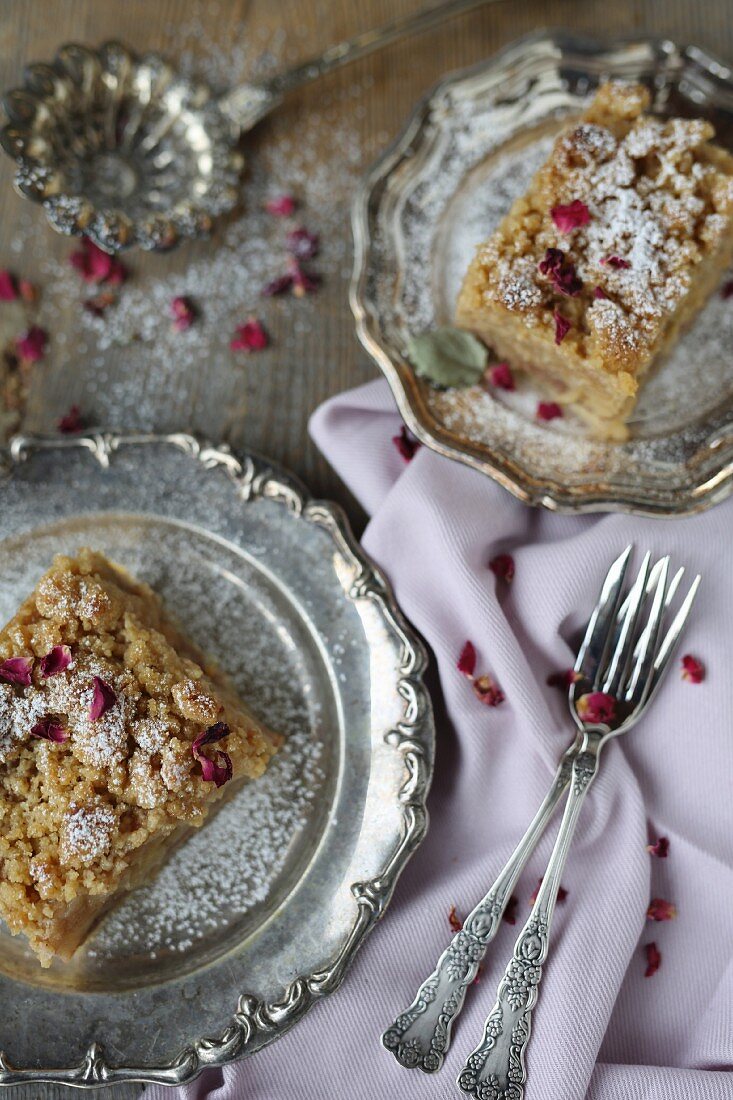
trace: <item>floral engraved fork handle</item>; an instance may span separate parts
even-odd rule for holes
[[[481,961],[500,924],[502,917],[517,881],[553,814],[568,785],[578,747],[577,741],[564,754],[547,795],[524,836],[490,890],[467,917],[462,930],[458,932],[441,956],[434,971],[420,987],[410,1007],[398,1017],[382,1036],[382,1042],[405,1068],[418,1068],[429,1073],[440,1070],[449,1047],[453,1022],[461,1010],[468,987],[476,978]]]
[[[525,1054],[530,1035],[532,1011],[537,1001],[542,971],[548,952],[550,925],[567,855],[583,801],[598,768],[597,745],[592,741],[588,749],[579,754],[573,766],[570,792],[553,852],[531,913],[515,944],[513,955],[498,989],[496,1003],[486,1022],[482,1041],[470,1056],[458,1080],[459,1088],[480,1100],[522,1100],[526,1079]]]

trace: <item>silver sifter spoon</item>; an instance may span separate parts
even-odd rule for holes
[[[323,54],[258,84],[242,84],[218,97],[207,84],[185,77],[155,52],[139,56],[116,41],[93,50],[78,44],[63,45],[52,62],[27,65],[23,87],[7,92],[2,102],[10,122],[0,131],[0,145],[16,162],[15,186],[20,194],[42,205],[52,227],[63,234],[88,236],[109,253],[134,246],[149,250],[169,250],[183,239],[207,235],[215,217],[232,209],[239,199],[239,177],[244,161],[236,146],[241,136],[277,106],[288,92],[402,37],[430,29],[449,16],[474,8],[485,0],[452,0],[328,48]]]

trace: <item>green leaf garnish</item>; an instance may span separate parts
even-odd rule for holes
[[[488,356],[487,348],[471,333],[448,326],[443,326],[408,339],[408,354],[417,374],[435,385],[447,388],[472,386],[479,381],[485,369]]]

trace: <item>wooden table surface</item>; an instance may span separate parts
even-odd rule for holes
[[[86,291],[67,262],[74,244],[47,229],[42,214],[11,190],[11,162],[0,157],[0,262],[42,286],[39,321],[50,335],[47,359],[33,369],[23,428],[47,431],[73,402],[89,421],[118,427],[166,430],[194,428],[208,436],[254,447],[293,468],[317,494],[341,500],[359,529],[365,516],[307,437],[308,415],[327,397],[376,377],[377,371],[356,341],[347,294],[351,252],[348,206],[359,174],[402,127],[414,103],[443,73],[484,59],[513,38],[543,26],[565,27],[598,35],[646,32],[694,42],[733,62],[733,3],[723,0],[500,0],[338,72],[291,98],[246,140],[251,167],[243,182],[244,212],[218,228],[212,240],[190,244],[167,256],[133,255],[129,260],[131,275],[109,320],[94,322],[81,306]],[[117,37],[139,50],[161,50],[223,86],[264,67],[275,68],[316,53],[334,41],[420,8],[419,0],[202,0],[4,0],[0,6],[0,88],[18,84],[25,61],[50,59],[58,45],[69,40],[94,44]],[[260,212],[264,195],[293,190],[301,201],[300,219],[322,236],[322,255],[314,264],[324,279],[320,291],[306,300],[260,300],[261,285],[281,260],[283,228]],[[255,356],[231,352],[228,345],[235,326],[254,313],[262,318],[271,336],[271,347]],[[196,332],[175,336],[167,314],[170,298],[183,287],[193,298],[201,315]],[[23,1100],[80,1095],[74,1090],[19,1088],[5,1094]],[[136,1096],[137,1087],[115,1090],[118,1099]]]

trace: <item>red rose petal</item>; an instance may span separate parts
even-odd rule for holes
[[[230,350],[241,350],[252,352],[265,349],[269,344],[269,336],[259,320],[252,318],[243,325],[236,328],[237,335],[230,341]]]
[[[292,290],[295,297],[302,297],[316,291],[322,282],[319,274],[305,272],[295,257],[290,257],[289,264],[289,269],[292,279]]]
[[[601,265],[609,267],[616,270],[625,269],[629,269],[631,266],[630,262],[617,255],[611,255],[600,260]]]
[[[467,677],[472,677],[475,671],[477,657],[475,648],[472,642],[466,641],[457,661],[457,669]]]
[[[217,750],[215,761],[202,753],[201,749],[206,745],[216,743],[229,736],[230,730],[226,723],[218,722],[208,728],[192,742],[192,753],[194,757],[201,765],[203,780],[209,782],[214,782],[217,788],[222,786],[232,778],[233,773],[232,762],[229,754],[222,750]]]
[[[270,297],[277,296],[292,288],[293,284],[293,275],[288,273],[275,278],[268,283],[261,289],[261,294],[266,297]]]
[[[473,690],[480,702],[491,707],[495,707],[501,704],[505,699],[504,694],[489,675],[485,674],[473,680]]]
[[[643,977],[648,978],[654,975],[660,967],[661,961],[661,955],[655,943],[654,942],[644,945],[645,956],[647,965]]]
[[[28,687],[31,683],[31,673],[34,663],[32,658],[24,657],[11,657],[0,662],[0,680]]]
[[[516,921],[517,911],[519,903],[518,898],[512,894],[508,901],[502,917],[505,922],[511,925],[515,925]]]
[[[33,726],[30,731],[32,736],[56,743],[61,743],[66,742],[69,738],[69,733],[61,724],[50,718],[44,718]]]
[[[538,419],[542,421],[549,421],[563,416],[563,411],[560,405],[555,402],[539,402],[537,408],[536,414]]]
[[[73,434],[82,430],[85,426],[78,405],[72,405],[66,414],[63,415],[57,422],[57,427],[58,431],[64,434]]]
[[[189,298],[184,296],[176,296],[171,303],[171,313],[173,317],[173,328],[177,331],[184,331],[191,327],[196,319],[196,312],[194,307]]]
[[[40,661],[40,673],[43,678],[50,678],[56,676],[66,669],[72,666],[72,657],[70,648],[66,645],[55,645]]]
[[[489,569],[499,578],[508,583],[512,581],[515,575],[515,565],[513,557],[509,554],[505,553],[501,553],[493,558],[489,563]]]
[[[421,445],[419,441],[410,435],[407,430],[406,426],[403,425],[398,435],[392,437],[392,441],[399,453],[406,462],[410,462]]]
[[[96,283],[106,282],[112,285],[118,285],[125,281],[127,274],[127,269],[117,258],[105,252],[93,242],[87,238],[83,238],[80,249],[72,252],[69,258],[70,264],[80,275],[85,282]]]
[[[576,200],[566,205],[556,205],[551,210],[551,216],[555,225],[561,233],[569,233],[574,229],[586,225],[590,219],[588,207],[581,200]]]
[[[555,344],[560,345],[571,328],[571,323],[556,310],[553,315],[555,323]]]
[[[576,709],[579,717],[585,722],[593,724],[607,724],[615,718],[617,701],[614,696],[603,692],[593,692],[580,696],[576,703]]]
[[[265,210],[270,214],[277,217],[286,217],[290,216],[295,212],[296,206],[296,201],[292,195],[286,194],[273,198],[265,202]]]
[[[511,392],[515,390],[515,383],[513,375],[508,363],[498,363],[490,368],[488,374],[489,380],[492,385],[498,388]]]
[[[36,362],[43,358],[48,341],[48,335],[44,329],[34,325],[29,328],[26,332],[16,339],[15,344],[17,352],[21,359],[28,363]]]
[[[539,891],[541,885],[543,881],[543,877],[540,877],[534,891],[529,900],[529,905],[532,906],[535,904]],[[562,885],[558,888],[557,899],[557,903],[563,903],[566,899],[568,895],[568,891]]]
[[[572,668],[564,670],[555,672],[548,675],[546,682],[549,686],[561,688],[562,690],[567,691],[575,683],[579,682],[583,677]]]
[[[682,679],[694,684],[700,684],[705,678],[705,670],[704,666],[700,660],[689,654],[681,658],[682,672]]]
[[[318,234],[311,233],[305,228],[301,226],[287,233],[285,240],[285,245],[287,250],[300,260],[306,260],[314,258],[319,253],[320,243],[320,239]]]
[[[558,292],[567,296],[575,297],[580,293],[583,284],[577,275],[575,267],[571,262],[565,260],[565,254],[562,250],[554,248],[548,248],[543,259],[538,263],[538,270],[549,278]]]
[[[9,301],[16,300],[19,296],[19,292],[17,282],[14,276],[7,269],[0,269],[0,301]]]
[[[659,837],[653,844],[647,845],[647,851],[651,854],[659,858],[667,858],[669,850],[669,840],[665,837]]]
[[[541,273],[551,277],[560,271],[564,262],[565,255],[562,250],[555,248],[548,248],[543,259],[538,264],[538,268]]]
[[[98,676],[93,676],[93,695],[89,713],[89,717],[91,721],[96,721],[114,706],[117,701],[117,694],[113,688]]]
[[[672,903],[660,898],[654,898],[650,903],[647,913],[647,919],[652,921],[661,922],[665,922],[674,919],[677,915],[676,907]]]
[[[463,929],[463,921],[457,916],[456,908],[453,904],[449,910],[448,919],[451,929],[455,934]]]
[[[608,296],[605,292],[600,286],[595,286],[593,293],[593,298],[601,300],[607,300]]]

